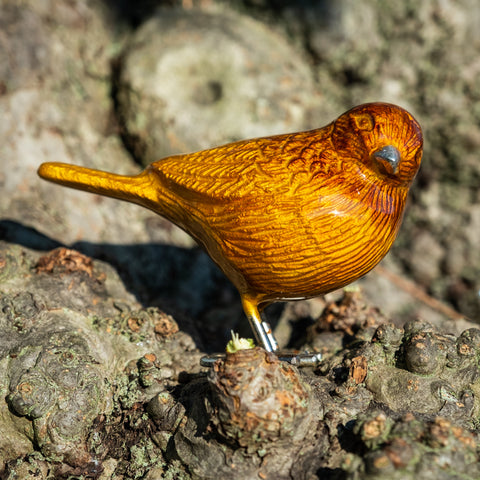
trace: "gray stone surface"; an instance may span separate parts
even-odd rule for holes
[[[303,52],[289,44],[284,38],[261,23],[227,9],[214,9],[210,11],[201,11],[163,8],[135,32],[122,59],[118,90],[119,111],[126,127],[128,140],[134,153],[142,163],[148,164],[165,156],[199,150],[236,140],[313,127],[315,109],[320,104],[320,97],[313,81],[312,72]]]

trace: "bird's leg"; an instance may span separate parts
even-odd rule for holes
[[[243,307],[255,335],[257,342],[261,344],[265,350],[276,354],[281,361],[285,361],[298,367],[315,367],[321,360],[323,356],[319,353],[284,352],[279,350],[278,344],[268,323],[262,320],[261,314],[258,305],[257,301],[247,298],[242,297],[242,301]]]
[[[278,344],[268,323],[263,321],[258,307],[258,302],[254,299],[242,297],[242,302],[245,313],[249,321],[257,341],[266,351],[275,353],[281,361],[284,361],[298,367],[315,367],[320,362],[322,357],[320,353],[285,352],[278,349]],[[217,361],[225,358],[225,354],[217,354],[203,356],[200,362],[202,366],[211,368]]]
[[[266,351],[270,352],[274,352],[278,350],[278,344],[268,323],[262,319],[257,302],[248,298],[242,298],[243,309],[250,323],[252,329],[256,338],[257,342],[261,344]]]

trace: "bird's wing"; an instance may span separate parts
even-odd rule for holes
[[[154,163],[151,167],[165,177],[169,183],[169,188],[181,190],[182,195],[197,195],[212,201],[222,201],[240,199],[257,195],[270,196],[288,192],[307,184],[309,179],[321,169],[325,168],[325,159],[322,159],[323,152],[327,150],[328,142],[320,129],[309,132],[303,132],[236,142],[212,149],[191,154],[169,157]]]

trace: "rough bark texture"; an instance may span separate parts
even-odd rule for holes
[[[424,479],[479,478],[480,332],[474,325],[480,318],[480,209],[478,148],[480,144],[479,72],[480,16],[475,0],[403,2],[337,0],[317,2],[255,1],[132,2],[0,0],[0,326],[0,478],[201,479]],[[317,369],[295,370],[259,349],[232,354],[209,370],[200,367],[202,352],[222,351],[232,328],[250,336],[235,290],[184,232],[139,207],[42,183],[34,174],[40,162],[57,160],[132,174],[144,163],[168,153],[195,150],[239,138],[318,127],[354,105],[369,101],[391,101],[409,109],[420,120],[426,139],[424,160],[398,242],[384,264],[384,274],[373,273],[360,282],[365,296],[355,292],[270,308],[268,312],[282,345],[323,352],[324,359]],[[471,320],[452,320],[424,291],[449,304]],[[404,285],[399,276],[406,275],[415,283]]]

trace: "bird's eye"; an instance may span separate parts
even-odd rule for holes
[[[372,158],[378,167],[381,172],[385,174],[393,175],[397,174],[400,162],[401,156],[399,150],[395,147],[391,145],[388,145],[376,151],[372,154]]]
[[[368,113],[358,113],[354,115],[353,114],[353,118],[357,128],[362,131],[372,131],[375,125],[375,122],[372,116]]]

